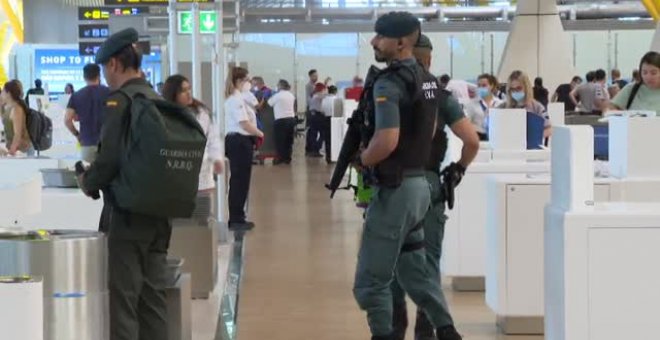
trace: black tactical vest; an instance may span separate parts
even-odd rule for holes
[[[400,117],[400,135],[397,147],[389,157],[376,166],[375,173],[381,186],[394,187],[400,185],[405,170],[423,170],[426,166],[429,159],[431,144],[438,108],[440,87],[436,77],[427,71],[419,64],[409,66],[401,63],[394,63],[380,73],[379,77],[390,75],[392,80],[406,90],[403,100],[399,103]],[[374,113],[370,111],[368,121],[374,122]]]
[[[445,130],[446,124],[446,113],[439,110],[436,122],[436,128],[431,147],[430,156],[426,166],[426,170],[439,173],[440,169],[440,165],[445,158],[448,146],[447,134]],[[439,90],[439,108],[446,108],[448,99],[451,97],[451,92],[444,90]]]

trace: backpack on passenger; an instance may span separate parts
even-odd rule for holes
[[[53,129],[52,120],[43,113],[29,108],[26,117],[26,125],[29,137],[34,149],[36,150],[38,155],[42,151],[50,149],[52,145],[52,139]]]
[[[189,218],[194,211],[198,187],[199,175],[206,145],[206,137],[203,130],[193,115],[185,108],[156,97],[149,98],[140,92],[141,88],[128,86],[120,91],[130,99],[130,113],[127,124],[127,132],[124,138],[124,149],[122,153],[119,176],[109,185],[119,208],[132,212],[153,216],[172,218]]]

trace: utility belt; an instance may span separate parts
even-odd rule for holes
[[[404,178],[419,177],[425,177],[425,170],[422,168],[404,168],[400,166],[385,164],[387,165],[379,165],[374,168],[367,169],[363,174],[365,185],[371,186],[372,185],[385,188],[398,188],[403,182]]]

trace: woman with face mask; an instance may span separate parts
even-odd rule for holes
[[[226,100],[224,104],[226,133],[225,142],[226,154],[230,161],[230,181],[228,198],[229,212],[229,229],[234,230],[248,230],[254,228],[254,223],[247,221],[245,209],[250,186],[253,157],[256,139],[265,137],[263,132],[257,128],[256,116],[253,110],[248,110],[246,102],[243,95],[243,91],[249,83],[248,71],[240,67],[235,67],[230,70],[226,80],[225,91]]]
[[[612,101],[610,105],[612,109],[619,110],[633,110],[654,111],[660,115],[660,54],[656,52],[649,52],[640,60],[641,81],[631,83],[624,87]]]
[[[496,78],[489,74],[483,74],[478,77],[478,86],[476,90],[476,97],[468,102],[465,106],[464,110],[466,115],[474,126],[479,136],[480,140],[484,141],[488,140],[488,113],[491,108],[497,107],[503,102],[494,95],[497,91],[498,86]]]
[[[528,76],[523,71],[514,71],[508,79],[507,88],[507,94],[506,101],[500,105],[500,108],[513,109],[524,109],[529,113],[537,115],[544,119],[544,138],[551,136],[551,125],[544,106],[541,103],[534,99],[534,96],[532,84]]]

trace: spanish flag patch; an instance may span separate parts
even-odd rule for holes
[[[114,107],[118,106],[118,102],[114,100],[109,100],[106,102],[106,106],[110,107]]]
[[[377,104],[378,103],[386,102],[388,99],[387,97],[383,96],[379,97],[377,97],[376,100]]]

